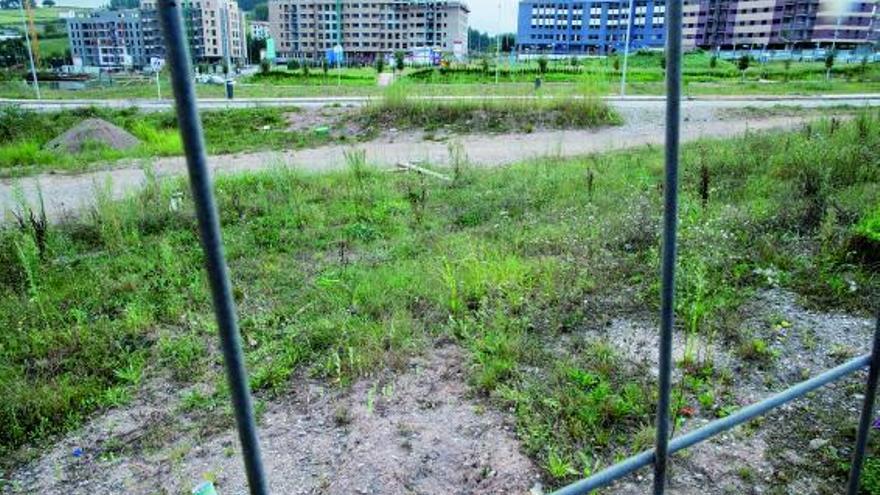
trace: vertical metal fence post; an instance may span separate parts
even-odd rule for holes
[[[878,382],[878,375],[880,375],[880,311],[878,311],[877,322],[874,337],[870,363],[866,385],[865,396],[859,424],[856,443],[854,451],[847,492],[848,495],[857,495],[859,489],[861,472],[873,415]]]
[[[682,0],[669,0],[667,4],[667,28],[666,55],[667,61],[666,90],[665,182],[664,191],[665,201],[662,258],[660,344],[659,355],[659,396],[656,423],[656,434],[653,494],[662,495],[665,491],[668,456],[672,355],[672,335],[674,324],[674,304],[678,199],[678,176],[680,132],[682,33]]]
[[[231,394],[247,477],[252,495],[266,495],[267,489],[260,454],[254,415],[241,346],[235,308],[223,250],[219,222],[208,169],[204,142],[192,77],[191,63],[187,49],[188,44],[182,22],[179,0],[160,0],[158,8],[159,17],[165,36],[178,121],[187,161],[189,177],[193,194],[207,270]]]

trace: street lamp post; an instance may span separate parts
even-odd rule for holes
[[[501,24],[502,4],[501,0],[499,0],[498,7],[498,16],[499,22],[497,38],[496,49],[496,62],[495,81],[496,87],[499,83],[499,74],[501,59]]]
[[[620,92],[621,96],[626,96],[626,79],[628,64],[628,58],[631,39],[631,32],[633,21],[633,12],[634,0],[630,0],[627,20],[628,20],[626,33],[626,37],[624,51],[624,57],[621,81],[621,87]]]
[[[27,22],[24,7],[24,2],[29,0],[19,0],[19,6],[22,18],[23,29],[26,42],[30,65],[36,96],[39,101],[41,98],[41,94],[35,64]]]

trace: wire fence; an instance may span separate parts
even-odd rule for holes
[[[670,409],[676,258],[676,236],[678,220],[678,179],[680,139],[682,46],[681,42],[682,0],[672,0],[667,3],[667,78],[663,253],[662,257],[659,383],[655,448],[635,455],[596,474],[559,490],[556,495],[588,494],[648,465],[654,466],[653,493],[659,495],[665,493],[669,455],[702,442],[867,366],[869,370],[847,490],[848,495],[857,495],[871,422],[880,368],[880,314],[878,318],[871,354],[862,356],[796,385],[778,394],[712,422],[696,430],[670,440]],[[164,32],[179,125],[183,143],[214,306],[248,482],[251,495],[265,495],[268,491],[261,456],[252,401],[245,369],[239,331],[223,247],[216,203],[214,199],[192,76],[192,67],[181,12],[181,0],[159,0],[160,23]]]

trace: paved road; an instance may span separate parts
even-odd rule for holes
[[[453,137],[462,144],[473,164],[480,166],[498,166],[545,156],[575,156],[598,152],[648,145],[662,145],[664,137],[663,128],[664,102],[657,100],[628,101],[613,103],[625,120],[625,125],[594,130],[545,131],[528,134],[470,135]],[[38,184],[42,189],[48,216],[58,219],[68,212],[80,211],[94,204],[96,187],[109,187],[113,197],[121,197],[141,188],[146,177],[140,164],[129,162],[116,164],[112,169],[78,174],[45,174],[18,180],[0,179],[0,210],[14,208],[16,204],[14,190],[19,187],[29,203],[36,204]],[[808,116],[781,116],[757,117],[750,113],[732,117],[728,110],[745,107],[743,101],[724,101],[719,102],[691,101],[683,103],[682,140],[691,141],[704,137],[727,137],[745,132],[792,128],[808,120]],[[337,170],[345,167],[344,153],[353,146],[331,145],[318,148],[293,151],[270,151],[209,157],[209,163],[215,173],[228,174],[262,169],[282,165],[313,172]],[[424,141],[421,133],[391,135],[375,141],[360,143],[354,146],[365,151],[369,162],[380,167],[390,167],[401,161],[423,161],[443,165],[448,161],[448,142]],[[173,177],[185,174],[185,163],[182,157],[152,159],[153,168],[159,177]],[[751,102],[749,106],[769,108],[778,105],[818,107],[840,103],[833,100],[781,100]],[[880,100],[868,100],[862,104],[880,105]]]

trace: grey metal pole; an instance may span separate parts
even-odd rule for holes
[[[669,453],[675,453],[707,440],[723,432],[763,415],[768,412],[818,389],[870,365],[871,355],[864,355],[849,361],[754,404],[745,407],[723,418],[715,420],[697,429],[673,439],[669,444]],[[655,456],[654,450],[645,450],[595,474],[556,491],[553,495],[579,495],[589,493],[654,462]]]
[[[849,479],[847,495],[857,495],[859,490],[861,472],[873,415],[878,382],[878,376],[880,376],[880,311],[878,311],[877,322],[874,337],[871,358],[866,385],[865,396],[859,424],[857,437]]]
[[[628,23],[626,33],[626,40],[625,45],[623,67],[620,92],[621,96],[626,96],[626,80],[628,65],[628,61],[631,39],[631,33],[633,21],[634,0],[630,0],[629,4]]]
[[[219,223],[206,156],[202,130],[192,78],[191,64],[178,0],[160,0],[158,11],[165,38],[171,72],[171,81],[176,101],[177,116],[186,157],[189,177],[194,200],[206,265],[231,394],[247,477],[251,495],[266,495],[267,488],[262,464],[253,408],[241,346],[235,306],[231,293],[231,285],[228,276]]]
[[[499,28],[496,41],[496,59],[495,82],[496,87],[499,83],[499,75],[501,59],[501,49],[502,45],[501,40],[501,34],[502,30],[501,25],[502,6],[502,2],[499,0],[498,8],[499,20]]]
[[[23,29],[29,58],[30,65],[36,96],[38,100],[41,100],[41,94],[35,64],[27,20],[24,8],[24,2],[30,0],[20,0],[19,5],[22,18]]]
[[[654,471],[654,495],[662,495],[665,490],[668,456],[672,355],[672,336],[674,325],[674,306],[678,196],[678,176],[680,132],[682,33],[682,0],[668,0],[667,5],[667,49],[666,94],[665,179],[664,195],[665,199],[663,244],[662,253],[660,342],[659,357],[659,397],[656,421],[656,437]]]

